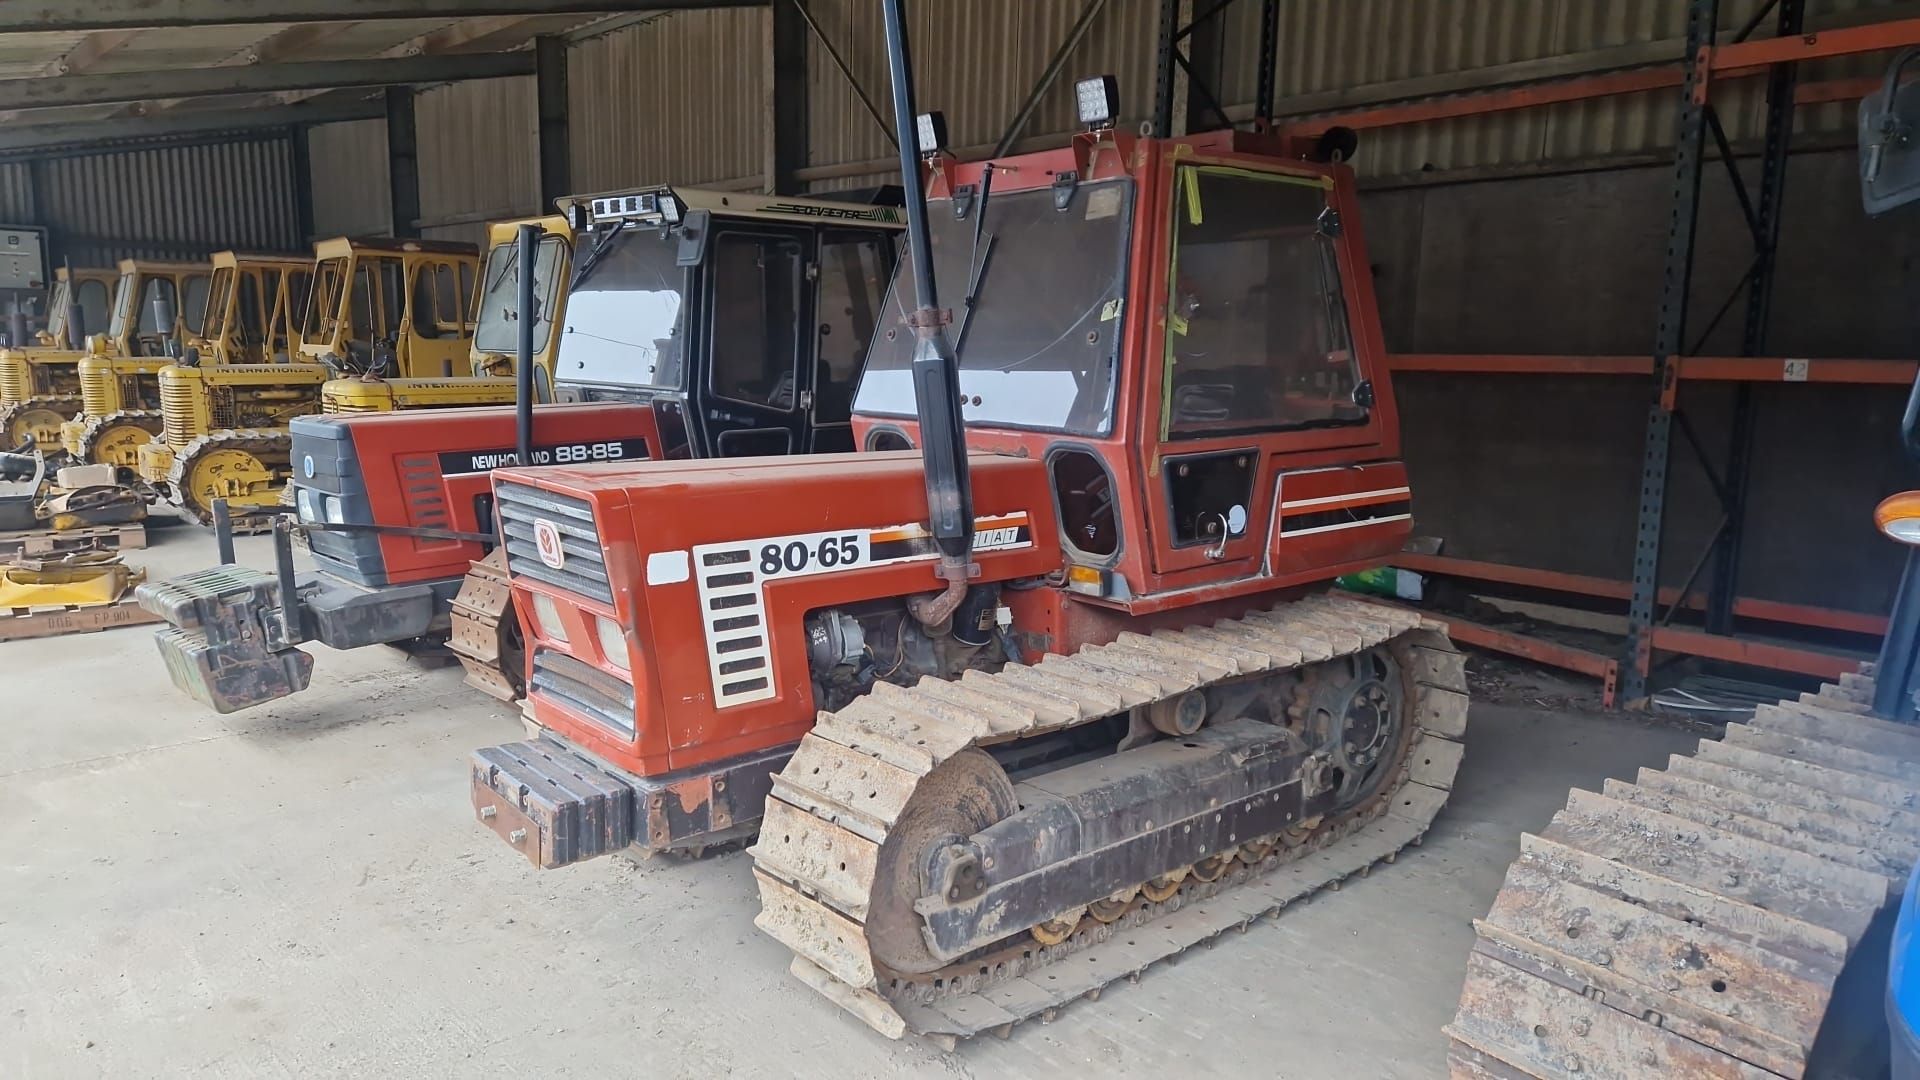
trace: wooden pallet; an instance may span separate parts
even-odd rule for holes
[[[111,604],[103,605],[0,609],[0,641],[4,641],[87,633],[118,627],[162,622],[162,618],[144,610],[129,595]]]
[[[120,524],[72,530],[33,530],[0,532],[0,564],[19,557],[45,557],[92,550],[133,550],[146,548],[146,531],[143,523]]]

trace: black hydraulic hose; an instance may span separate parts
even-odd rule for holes
[[[945,328],[946,316],[940,311],[932,257],[925,187],[917,155],[911,62],[906,35],[903,0],[882,0],[895,121],[908,222],[908,239],[916,290],[916,307],[908,320],[917,337],[912,369],[929,512],[929,528],[943,559],[938,572],[948,585],[937,597],[910,605],[916,619],[929,626],[944,623],[965,595],[971,559],[973,520],[957,370]]]
[[[534,390],[534,334],[537,315],[534,276],[540,230],[535,224],[521,224],[517,231],[518,288],[518,336],[516,366],[516,409],[517,463],[523,467],[533,464],[532,437]]]

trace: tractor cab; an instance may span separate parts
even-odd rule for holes
[[[35,344],[27,348],[79,348],[88,336],[104,331],[108,327],[112,305],[112,298],[118,275],[117,270],[101,268],[71,268],[63,266],[55,270],[55,285],[50,295],[46,328],[38,333]]]
[[[1410,531],[1409,494],[1351,172],[1341,164],[1313,160],[1316,146],[1273,134],[1228,130],[1169,140],[1096,127],[1060,149],[989,162],[959,162],[936,147],[925,147],[930,239],[953,344],[965,441],[972,449],[1015,454],[1043,463],[1056,507],[1069,591],[1079,597],[1140,612],[1197,588],[1230,592],[1327,577],[1329,567],[1364,564],[1399,549]],[[912,267],[902,260],[854,404],[856,427],[867,450],[920,445],[913,380]]]
[[[299,335],[302,358],[326,364],[338,377],[391,378],[440,378],[466,371],[473,321],[470,305],[479,253],[473,245],[410,240],[336,238],[316,243],[313,286]]]
[[[658,417],[664,456],[730,457],[853,450],[850,406],[863,354],[880,318],[879,296],[892,267],[894,241],[903,220],[897,207],[677,188],[650,188],[565,199],[559,206],[577,231],[572,284],[557,335],[556,391],[561,400],[649,402]]]
[[[298,330],[311,287],[313,260],[306,258],[221,251],[212,256],[213,269],[204,323],[193,345],[201,351],[201,362],[218,364],[288,363],[298,355]]]

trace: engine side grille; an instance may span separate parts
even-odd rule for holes
[[[30,396],[30,377],[28,364],[23,358],[10,357],[0,360],[0,404],[13,404],[24,400]]]
[[[612,730],[629,738],[634,736],[635,693],[632,685],[568,655],[547,649],[537,649],[533,658],[530,691],[542,694]]]
[[[83,409],[90,416],[103,416],[115,410],[116,380],[109,364],[83,363],[80,367],[80,385]]]
[[[180,378],[169,378],[164,372],[160,380],[160,393],[163,416],[163,437],[168,446],[177,451],[182,449],[202,432],[195,431],[195,408],[196,382]]]
[[[437,458],[432,455],[417,455],[401,458],[398,462],[400,482],[404,490],[414,526],[441,528],[451,528],[451,519],[446,500],[444,483]]]
[[[591,505],[585,500],[521,484],[503,482],[496,487],[496,497],[511,573],[610,604],[614,598]],[[535,536],[535,520],[543,520],[553,525],[560,535],[564,556],[560,569],[547,566],[539,556]]]

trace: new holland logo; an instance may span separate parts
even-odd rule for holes
[[[538,555],[542,563],[555,570],[563,569],[565,561],[565,553],[557,526],[551,521],[536,518],[533,524],[534,535]]]

